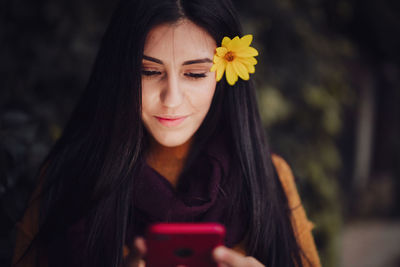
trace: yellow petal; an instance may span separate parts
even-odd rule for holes
[[[251,43],[253,39],[253,35],[249,34],[247,35],[246,35],[242,37],[240,43],[241,41],[241,45],[242,47],[246,47],[250,46]]]
[[[220,81],[225,71],[226,65],[226,61],[221,61],[221,62],[217,64],[216,80],[219,81]]]
[[[232,64],[235,71],[239,76],[240,78],[244,80],[248,80],[249,78],[249,74],[247,69],[240,61],[236,60],[232,63]]]
[[[228,37],[224,37],[222,41],[222,45],[223,47],[227,47],[228,43],[232,40]]]
[[[237,57],[242,63],[245,62],[246,62],[252,65],[256,65],[257,64],[257,60],[253,57]]]
[[[217,48],[216,49],[216,54],[220,57],[224,57],[227,52],[228,52],[227,48],[223,47],[219,47]]]
[[[241,48],[241,45],[240,40],[238,36],[234,37],[227,45],[226,48],[230,51],[235,51]]]
[[[237,80],[238,80],[238,76],[235,71],[233,67],[231,62],[228,62],[226,68],[226,79],[229,85],[234,85]]]
[[[253,73],[255,72],[255,68],[253,63],[246,59],[250,59],[248,58],[237,58],[236,60],[240,61],[247,69],[249,73]]]
[[[238,60],[242,63],[248,65],[255,65],[257,64],[257,60],[253,57],[244,57],[246,58],[241,57],[237,57],[236,60]]]
[[[239,50],[236,50],[235,53],[238,57],[243,57],[243,58],[256,56],[258,55],[258,51],[255,48],[251,47],[246,47]]]
[[[214,55],[213,60],[214,64],[212,66],[210,70],[212,72],[216,71],[218,67],[218,64],[221,64],[219,63],[224,62],[224,59],[220,57],[219,57],[216,55]]]
[[[213,63],[218,63],[222,60],[225,60],[223,58],[218,56],[218,55],[215,54],[213,58]]]
[[[254,65],[245,65],[249,73],[255,73],[255,69]]]

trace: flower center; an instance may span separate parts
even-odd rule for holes
[[[230,51],[226,53],[224,57],[226,60],[230,62],[234,60],[235,56],[233,52]]]

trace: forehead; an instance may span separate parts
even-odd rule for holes
[[[214,39],[202,28],[188,20],[184,20],[174,24],[162,24],[155,27],[148,33],[144,48],[144,55],[155,57],[162,60],[170,60],[173,58],[176,60],[182,60],[193,59],[203,57],[209,57],[212,59],[216,46]]]

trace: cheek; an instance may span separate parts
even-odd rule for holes
[[[142,113],[145,113],[151,110],[152,108],[152,103],[154,103],[153,98],[154,100],[154,92],[153,92],[149,89],[153,86],[148,82],[142,81]]]
[[[201,88],[195,88],[192,90],[196,93],[192,94],[191,101],[192,106],[203,115],[207,112],[211,104],[215,91],[216,84],[215,80],[212,80],[207,83],[201,86]]]

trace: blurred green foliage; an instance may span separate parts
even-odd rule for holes
[[[314,234],[323,266],[339,266],[338,244],[343,218],[342,204],[346,204],[343,200],[339,175],[344,179],[351,180],[351,173],[348,160],[349,147],[343,149],[342,136],[354,132],[353,117],[345,117],[349,114],[356,116],[358,92],[353,83],[351,63],[360,59],[360,48],[355,41],[347,36],[341,27],[351,20],[356,3],[349,1],[295,1],[286,0],[282,1],[236,1],[240,7],[245,23],[245,33],[253,33],[255,37],[255,46],[260,50],[259,64],[255,75],[259,91],[259,104],[262,118],[275,152],[283,155],[292,167],[297,180],[298,187],[309,218],[315,223]],[[330,23],[333,15],[336,20],[334,24]]]

